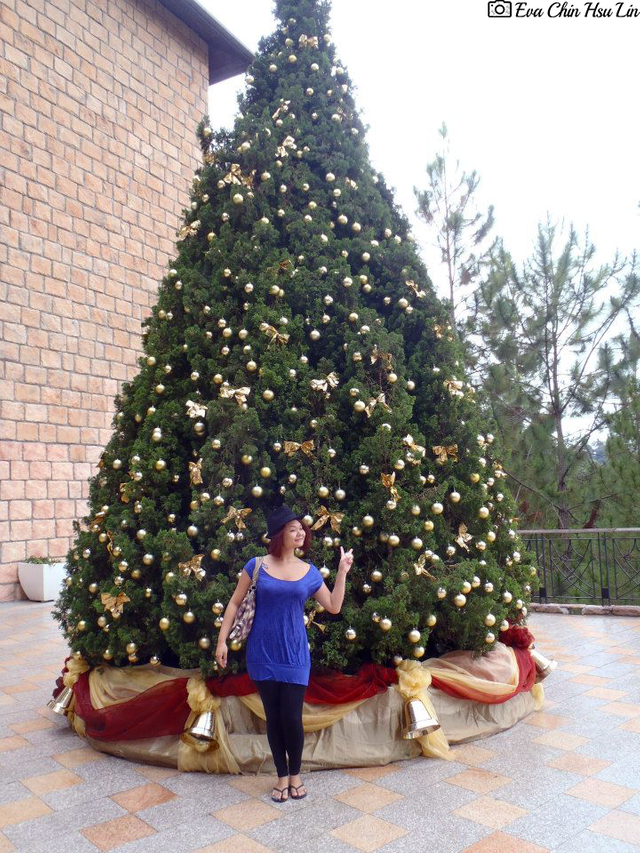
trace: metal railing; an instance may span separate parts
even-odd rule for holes
[[[640,604],[640,528],[612,528],[603,529],[519,530],[525,547],[534,554],[539,571],[540,589],[533,599],[542,603],[557,602],[610,605],[615,604]]]

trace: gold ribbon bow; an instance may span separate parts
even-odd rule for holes
[[[270,336],[270,340],[268,346],[269,348],[274,342],[285,344],[288,342],[290,335],[287,333],[283,333],[279,332],[276,328],[270,325],[265,324],[265,328],[262,329],[264,333]]]
[[[455,540],[455,542],[467,551],[471,550],[466,543],[471,541],[473,537],[472,535],[468,534],[466,524],[460,524],[458,530],[458,535]]]
[[[289,259],[285,259],[275,266],[267,268],[267,272],[277,275],[278,273],[283,272],[289,270],[292,266],[292,261]]]
[[[381,481],[384,487],[389,489],[392,496],[395,501],[399,500],[399,494],[397,489],[395,485],[395,479],[396,475],[394,470],[391,474],[381,473]]]
[[[447,462],[450,457],[453,462],[458,462],[458,446],[457,443],[447,446],[436,445],[431,448],[437,458],[436,460],[438,464],[443,465]]]
[[[240,406],[246,402],[246,398],[250,391],[250,387],[241,387],[236,389],[223,385],[220,386],[219,394],[222,398],[227,399],[235,398]]]
[[[205,575],[205,573],[201,566],[202,561],[205,555],[203,554],[193,556],[189,561],[179,563],[178,567],[181,571],[184,577],[188,577],[192,572],[200,581]]]
[[[244,508],[239,510],[232,506],[228,507],[228,514],[223,520],[223,524],[225,524],[230,520],[234,521],[238,530],[247,528],[243,520],[243,519],[252,512],[252,508]]]
[[[390,353],[379,350],[377,344],[375,344],[372,351],[371,356],[371,364],[374,364],[379,358],[383,360],[386,368],[390,370],[392,367],[392,356]]]
[[[338,534],[340,531],[340,525],[344,517],[344,513],[334,512],[329,512],[325,506],[321,505],[319,512],[320,517],[311,528],[312,530],[321,529],[328,521],[332,530]]]
[[[442,382],[452,396],[463,396],[462,387],[463,389],[463,382],[454,378],[455,379],[447,379]]]
[[[111,532],[106,530],[106,534],[108,539],[107,545],[107,549],[110,554],[113,554],[113,536]]]
[[[285,100],[281,104],[272,115],[272,119],[275,120],[277,119],[281,112],[289,112],[289,106],[291,102],[290,100]]]
[[[391,410],[389,406],[385,401],[385,394],[381,393],[375,398],[371,398],[365,407],[365,411],[368,417],[370,417],[373,410],[377,404],[379,404],[384,407],[387,411]]]
[[[288,457],[294,454],[300,449],[305,455],[311,457],[313,454],[314,446],[314,440],[312,439],[301,443],[293,441],[289,441],[285,440],[284,445],[284,452]]]
[[[110,611],[113,614],[122,614],[124,608],[124,604],[130,601],[130,598],[124,593],[119,593],[116,597],[108,593],[101,593],[101,601],[105,609]]]
[[[318,48],[318,36],[309,37],[305,34],[301,34],[299,38],[299,46],[305,48],[303,47],[314,48]]]
[[[223,177],[224,183],[242,184],[242,176],[241,167],[238,163],[233,163],[230,168],[229,172]]]
[[[122,483],[119,486],[120,497],[121,501],[125,503],[129,503],[135,491],[135,484],[132,480],[128,482]]]
[[[200,220],[195,220],[191,223],[186,223],[179,231],[177,237],[178,241],[186,239],[188,237],[194,236],[196,235],[201,224]]]
[[[280,146],[276,150],[277,155],[281,157],[287,157],[288,153],[287,149],[290,148],[294,150],[297,148],[294,137],[290,136],[285,137],[285,138]]]
[[[324,633],[327,628],[326,624],[323,624],[315,621],[316,616],[318,615],[318,611],[315,609],[313,609],[310,614],[307,614],[308,621],[306,627],[309,628],[312,624]]]
[[[189,467],[190,481],[192,485],[202,484],[203,482],[201,474],[202,468],[202,457],[196,462],[189,462]]]
[[[413,290],[417,298],[424,298],[426,295],[425,291],[420,289],[416,283],[412,280],[406,280],[405,283],[409,289]]]
[[[426,453],[426,448],[416,443],[411,435],[407,434],[403,439],[404,444],[408,446],[411,450],[420,454],[423,458]]]
[[[310,385],[313,390],[324,392],[326,398],[330,398],[330,388],[335,388],[339,383],[338,375],[334,372],[329,373],[325,379],[314,379],[310,381]]]
[[[427,557],[425,553],[421,553],[414,565],[414,569],[417,576],[423,575],[429,579],[429,580],[436,581],[436,579],[426,568],[426,563]]]
[[[207,406],[199,402],[187,400],[185,404],[187,410],[186,413],[190,418],[201,417],[205,417],[207,410]]]

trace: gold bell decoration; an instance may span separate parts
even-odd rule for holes
[[[215,737],[214,716],[212,711],[206,711],[197,716],[194,723],[181,734],[181,741],[188,744],[194,748],[199,752],[205,752],[218,749],[219,745]]]
[[[414,698],[406,701],[404,707],[404,714],[405,724],[403,730],[403,739],[411,739],[424,736],[440,729],[440,725],[436,718],[430,716],[423,702],[420,699]]]
[[[68,713],[73,696],[73,690],[69,687],[64,687],[57,697],[51,699],[47,704],[47,708],[48,708],[55,713],[65,715]]]
[[[554,671],[558,664],[557,660],[547,658],[543,655],[536,651],[534,647],[530,647],[530,652],[535,664],[537,672],[537,681],[541,681],[543,680]]]

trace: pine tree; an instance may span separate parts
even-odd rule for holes
[[[114,431],[90,485],[90,511],[68,555],[69,575],[56,612],[73,650],[92,663],[161,662],[213,672],[216,630],[242,567],[266,543],[266,515],[280,502],[307,512],[316,535],[309,556],[332,586],[340,544],[355,551],[343,612],[333,617],[310,601],[307,615],[312,664],[351,672],[369,660],[389,664],[400,656],[422,657],[425,646],[487,651],[508,620],[522,622],[535,572],[514,531],[514,503],[502,485],[504,472],[478,417],[446,309],[436,297],[403,217],[382,177],[372,170],[348,75],[327,35],[329,5],[315,0],[277,0],[280,27],[262,43],[250,70],[235,126],[230,132],[212,132],[206,118],[197,129],[203,152],[174,263],[160,285],[157,304],[146,324],[139,374],[117,395]],[[229,671],[243,669],[243,650],[231,650]]]

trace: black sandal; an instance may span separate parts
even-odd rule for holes
[[[289,797],[285,798],[282,796],[286,791],[287,793],[290,786],[285,786],[284,788],[280,789],[274,786],[273,790],[279,792],[280,796],[279,798],[273,796],[273,793],[270,798],[275,802],[286,802]]]
[[[303,782],[301,785],[297,786],[289,785],[289,795],[291,799],[297,800],[301,799],[306,798],[308,791],[301,795],[293,794],[293,791],[296,791],[303,787],[306,787]]]

